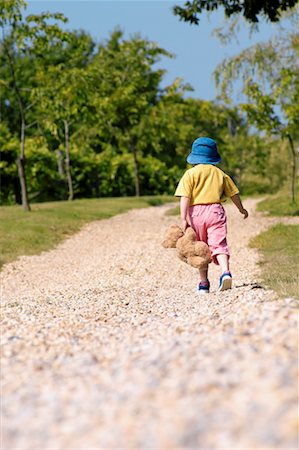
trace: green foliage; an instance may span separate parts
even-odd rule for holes
[[[299,235],[299,225],[289,225],[277,224],[251,240],[251,246],[259,249],[262,255],[261,268],[262,277],[266,287],[274,289],[281,297],[293,297],[298,299],[298,279],[299,257],[298,249]]]
[[[27,169],[27,174],[28,180],[30,180],[28,192],[30,200],[35,201],[47,201],[51,199],[63,199],[66,197],[64,192],[65,190],[64,182],[61,182],[57,168],[57,158],[55,154],[48,149],[46,140],[42,137],[38,136],[27,139],[27,157],[26,155],[27,163],[26,165]]]
[[[299,125],[299,111],[298,107],[299,93],[299,35],[296,31],[286,34],[283,38],[280,36],[262,44],[258,44],[245,50],[235,57],[223,61],[217,68],[215,75],[216,82],[220,90],[221,98],[229,102],[235,81],[241,78],[243,83],[241,88],[244,99],[241,107],[246,113],[249,122],[269,136],[279,136],[287,141],[291,156],[289,164],[291,168],[291,197],[293,202],[295,195],[295,183],[297,160],[295,146],[299,139],[298,129]]]
[[[273,0],[269,1],[235,0],[187,0],[183,6],[178,5],[173,8],[174,14],[179,16],[181,21],[183,20],[192,24],[199,24],[199,15],[206,11],[210,12],[216,10],[220,7],[224,8],[225,15],[229,17],[233,15],[243,14],[244,18],[251,23],[255,23],[259,21],[259,16],[266,18],[272,22],[276,22],[280,19],[282,10],[283,12],[295,6],[298,2],[298,0]]]
[[[242,194],[250,195],[268,193],[276,193],[286,182],[290,176],[290,168],[288,162],[289,155],[286,143],[278,139],[263,138],[246,134],[239,135],[232,139],[229,145],[226,145],[222,153],[223,157],[223,169],[229,172],[241,190]]]
[[[21,10],[25,5],[26,7],[26,2],[23,0],[0,0],[0,27],[1,27],[12,21],[18,21],[21,16]]]
[[[51,16],[47,13],[24,18],[18,13],[21,2],[12,2],[14,15],[6,15],[5,39],[0,44],[0,83],[1,105],[0,145],[4,188],[1,193],[2,205],[21,201],[16,160],[19,152],[20,128],[19,93],[26,112],[26,166],[29,198],[32,202],[67,199],[71,181],[74,197],[80,198],[134,195],[138,191],[145,195],[172,194],[186,167],[186,157],[195,138],[199,136],[212,136],[218,143],[223,161],[221,167],[231,175],[244,193],[275,192],[289,175],[286,147],[269,136],[263,138],[252,131],[237,107],[186,97],[191,88],[178,78],[162,90],[160,86],[165,70],[156,67],[163,57],[173,57],[166,50],[138,35],[125,39],[121,31],[115,30],[106,41],[97,46],[89,34],[82,31],[64,31],[59,24],[67,19],[59,13]],[[296,110],[297,88],[292,63],[284,73],[283,90],[290,93],[292,100],[283,103],[293,128],[297,129]],[[259,85],[247,83],[248,95],[257,96],[264,111],[264,120],[268,123],[275,108],[272,97],[265,98]],[[13,59],[19,92],[15,89],[4,46]],[[298,50],[298,42],[294,39],[291,47]],[[15,27],[9,27],[13,20],[17,21]],[[227,65],[227,73],[235,67]],[[248,117],[255,112],[248,110]]]
[[[13,93],[9,100],[4,102],[10,109],[17,111],[19,125],[18,130],[20,142],[20,152],[17,159],[18,173],[20,183],[22,204],[25,211],[30,211],[30,207],[28,197],[28,193],[26,171],[26,130],[33,125],[28,123],[28,111],[32,108],[32,104],[28,104],[29,93],[33,87],[35,77],[26,79],[30,83],[23,85],[24,77],[19,70],[18,62],[23,60],[25,54],[31,60],[33,57],[36,62],[40,61],[45,53],[53,43],[62,42],[67,38],[67,32],[64,32],[56,21],[64,22],[68,21],[61,13],[45,13],[29,16],[23,19],[21,11],[21,7],[26,5],[22,1],[16,0],[1,3],[0,29],[1,28],[1,58],[4,68],[4,72],[0,74],[0,84]]]
[[[220,91],[221,98],[229,100],[231,96],[235,81],[241,78],[243,83],[242,92],[247,102],[242,104],[243,108],[247,113],[251,122],[261,129],[269,133],[293,133],[298,124],[299,117],[298,112],[298,72],[299,68],[298,49],[298,40],[299,36],[296,32],[285,35],[283,39],[279,36],[265,43],[255,45],[245,50],[235,57],[223,61],[216,69],[215,76],[216,83]]]
[[[159,197],[155,197],[153,198],[148,200],[148,205],[151,206],[158,206],[163,205],[163,200]]]
[[[15,163],[17,156],[19,148],[18,140],[12,135],[8,128],[6,124],[0,122],[0,164],[1,180],[0,199],[0,203],[14,203],[16,199],[15,196],[19,189],[15,189],[18,184],[18,177],[17,168]]]

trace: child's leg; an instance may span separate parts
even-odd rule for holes
[[[198,291],[197,289],[198,294],[208,294],[210,290],[210,284],[208,280],[208,269],[199,269],[199,274],[200,278],[198,286]]]
[[[221,268],[222,272],[222,273],[230,271],[229,270],[229,259],[227,254],[217,254],[216,257],[219,264]]]
[[[190,225],[195,231],[197,236],[197,240],[203,241],[203,242],[207,243],[207,230],[205,222],[206,210],[208,206],[206,205],[195,205],[189,208]],[[198,294],[204,294],[209,293],[210,285],[208,278],[208,267],[205,269],[199,269],[199,275]]]
[[[208,280],[208,269],[199,269],[199,272],[200,282],[207,282]]]
[[[229,271],[229,251],[226,238],[227,232],[227,226],[226,215],[223,207],[219,204],[210,205],[210,213],[207,219],[208,224],[207,231],[208,240],[208,244],[212,253],[212,259],[215,264],[220,265],[223,273]]]
[[[224,254],[218,254],[216,257],[222,271],[222,275],[220,277],[219,286],[218,291],[223,291],[231,288],[232,286],[232,278],[231,274],[229,270],[229,266],[228,255]]]
[[[207,234],[204,220],[205,216],[204,214],[206,205],[195,205],[189,208],[190,226],[196,231],[197,239],[206,243],[207,243]],[[199,282],[201,283],[208,284],[208,268],[206,269],[199,269]]]

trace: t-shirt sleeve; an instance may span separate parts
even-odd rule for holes
[[[224,195],[227,197],[231,197],[239,193],[239,190],[233,181],[229,176],[225,174],[224,179]]]
[[[185,172],[178,185],[174,195],[180,197],[186,197],[191,198],[192,194],[192,191],[193,187],[191,178],[188,172]]]

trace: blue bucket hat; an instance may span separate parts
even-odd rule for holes
[[[190,153],[187,158],[187,162],[190,164],[217,164],[221,162],[221,157],[217,150],[217,146],[216,142],[212,139],[207,137],[200,137],[195,140],[192,145],[192,149]]]

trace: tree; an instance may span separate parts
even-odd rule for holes
[[[91,37],[82,31],[62,31],[47,14],[17,22],[17,33],[9,27],[5,29],[5,43],[15,68],[17,92],[4,48],[0,46],[0,143],[2,176],[5,187],[1,192],[1,201],[7,203],[20,202],[17,165],[15,164],[20,128],[19,94],[24,110],[24,157],[26,155],[26,174],[29,182],[28,193],[30,200],[59,200],[65,197],[66,189],[70,200],[73,196],[88,197],[172,193],[186,165],[186,155],[194,139],[199,136],[208,135],[216,139],[221,148],[224,168],[252,193],[257,179],[259,183],[258,190],[264,192],[271,184],[273,178],[260,183],[259,176],[265,180],[265,170],[269,157],[266,150],[273,144],[268,138],[266,149],[263,140],[249,135],[247,123],[236,108],[198,99],[186,98],[186,92],[191,88],[178,79],[164,89],[160,87],[164,72],[157,64],[163,56],[170,57],[169,53],[156,44],[138,36],[126,40],[118,30],[96,49]],[[293,96],[294,101],[287,106],[294,116],[298,103]],[[289,75],[295,76],[295,66],[288,65]],[[285,153],[281,153],[279,161],[283,160]]]
[[[21,142],[20,155],[17,160],[18,170],[22,194],[22,203],[25,210],[30,210],[27,191],[25,172],[25,129],[26,125],[25,118],[25,106],[17,80],[15,62],[14,57],[11,51],[11,46],[5,36],[5,31],[8,26],[16,28],[19,21],[21,7],[24,6],[24,2],[16,0],[7,2],[1,1],[0,6],[0,26],[2,30],[2,38],[1,45],[5,54],[9,68],[13,87],[17,100],[18,107],[20,115],[20,140]],[[5,84],[5,80],[2,80],[2,84]]]
[[[88,97],[87,68],[91,58],[94,46],[93,42],[90,36],[83,32],[69,32],[64,35],[64,44],[61,48],[61,42],[56,43],[49,49],[48,60],[46,64],[40,65],[35,75],[36,83],[37,87],[32,92],[33,101],[37,102],[37,106],[40,122],[43,128],[51,133],[57,143],[63,145],[65,155],[64,162],[62,161],[60,148],[56,149],[58,157],[58,166],[61,177],[66,176],[68,191],[68,200],[73,200],[74,196],[73,182],[72,178],[70,149],[72,134],[76,133],[76,126],[81,126],[84,122],[85,115],[88,111]]]
[[[27,123],[28,111],[32,108],[33,104],[28,104],[28,92],[33,86],[23,86],[22,83],[23,78],[19,70],[18,63],[21,59],[21,55],[34,54],[36,58],[42,57],[48,46],[51,40],[63,39],[63,32],[56,23],[51,23],[51,21],[66,21],[65,17],[60,13],[53,14],[47,13],[36,16],[32,15],[23,20],[21,9],[27,5],[23,0],[1,0],[0,5],[0,27],[2,30],[1,47],[2,59],[8,68],[9,78],[1,80],[1,84],[13,90],[20,119],[20,127],[19,131],[20,139],[20,152],[17,161],[18,171],[21,189],[23,209],[30,211],[27,188],[26,175],[26,168],[25,145],[26,130],[33,125],[31,123]]]
[[[11,203],[20,201],[19,196],[19,190],[16,185],[18,184],[18,176],[17,169],[15,163],[17,157],[18,151],[18,140],[12,134],[5,123],[1,121],[0,124],[0,167],[1,171],[0,184],[0,203]]]
[[[296,154],[294,142],[299,138],[299,33],[290,33],[262,44],[258,44],[244,51],[237,56],[223,61],[217,68],[215,73],[216,83],[220,91],[220,96],[227,102],[231,99],[234,82],[241,78],[242,82],[242,92],[244,100],[241,104],[242,109],[246,112],[249,121],[260,130],[266,132],[269,136],[277,135],[288,141],[291,155],[291,200],[295,202]]]
[[[285,11],[295,6],[299,0],[260,0],[256,1],[250,0],[190,0],[185,2],[183,7],[178,5],[173,8],[174,14],[179,16],[180,19],[191,24],[199,24],[199,15],[204,11],[213,11],[218,9],[218,7],[223,7],[226,16],[230,17],[233,15],[243,14],[244,18],[251,23],[255,23],[259,22],[259,16],[263,17],[272,22],[276,22],[280,20],[281,12]]]
[[[157,63],[162,56],[171,56],[167,51],[161,48],[156,44],[136,36],[129,40],[123,40],[123,32],[116,30],[110,37],[106,45],[101,45],[89,69],[89,79],[93,89],[89,90],[92,96],[90,103],[94,112],[93,116],[98,126],[97,136],[104,146],[115,149],[116,154],[130,153],[133,159],[135,190],[136,197],[140,195],[140,158],[141,154],[140,143],[140,138],[142,131],[143,118],[149,113],[151,107],[158,102],[160,91],[159,87],[164,71],[160,69],[154,70],[153,65]]]

